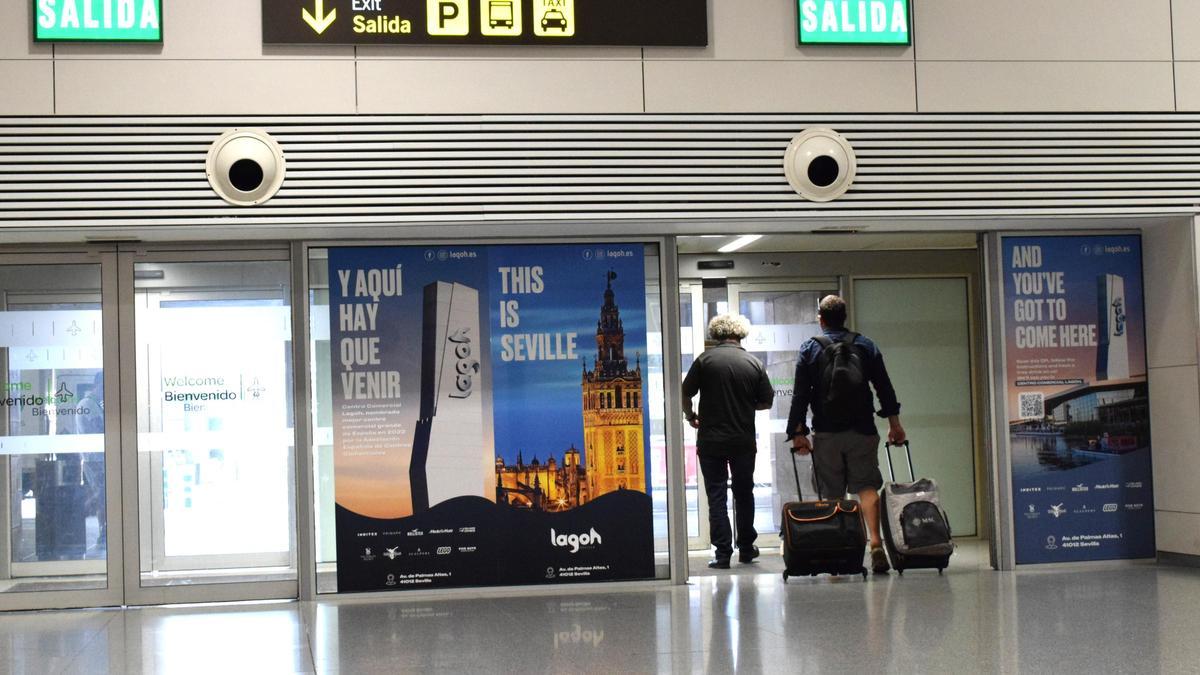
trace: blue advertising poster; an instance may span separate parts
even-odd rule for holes
[[[1150,432],[1140,238],[1134,235],[1006,237],[1002,239],[1004,286],[1007,380],[1016,562],[1020,564],[1147,558],[1155,555]]]
[[[647,412],[642,376],[647,350],[645,257],[642,244],[350,247],[328,249],[338,591],[567,582],[654,577]]]

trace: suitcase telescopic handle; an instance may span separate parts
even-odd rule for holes
[[[789,453],[791,456],[794,476],[797,488],[797,493],[798,501],[803,501],[803,497],[798,474],[798,469],[795,454],[797,454],[789,449]]]
[[[792,460],[794,476],[797,488],[797,493],[798,501],[804,501],[798,473],[798,468],[795,453],[791,449],[789,445],[788,449]],[[810,450],[809,456],[810,456],[812,463],[813,478],[817,492],[816,497],[818,501],[822,499],[819,480],[819,475],[816,468],[816,461],[815,454]]]
[[[891,481],[895,482],[895,475],[891,453],[891,448],[895,445],[901,445],[905,448],[906,459],[910,475],[910,481],[915,481],[915,474],[911,457],[911,453],[909,441],[905,439],[902,443],[894,444],[890,442],[885,442],[885,449]]]

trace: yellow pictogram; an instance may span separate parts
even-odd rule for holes
[[[333,23],[336,18],[336,8],[332,9],[327,15],[324,11],[324,0],[316,0],[315,9],[315,13],[310,13],[307,8],[302,8],[302,18],[317,34],[321,34]]]
[[[468,34],[470,29],[469,10],[470,0],[427,0],[427,33],[432,36],[464,36]]]
[[[480,30],[483,35],[492,36],[520,36],[523,30],[522,19],[522,0],[480,0]]]
[[[575,34],[574,0],[533,0],[533,27],[535,36],[554,37],[569,37]]]

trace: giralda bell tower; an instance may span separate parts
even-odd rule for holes
[[[597,353],[591,371],[583,364],[582,382],[584,438],[589,494],[591,498],[620,489],[630,489],[645,492],[645,474],[643,446],[643,399],[642,376],[639,356],[634,369],[630,369],[624,353],[624,332],[612,285],[616,272],[609,271],[596,334]]]

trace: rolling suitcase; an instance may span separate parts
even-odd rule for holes
[[[936,482],[931,479],[915,479],[909,444],[905,440],[904,445],[911,483],[896,483],[891,455],[892,443],[885,443],[890,480],[884,487],[881,503],[881,521],[884,545],[892,566],[901,576],[906,569],[938,569],[939,576],[947,566],[954,549],[949,521],[941,506]]]
[[[867,571],[863,564],[867,536],[858,502],[851,500],[825,500],[807,501],[803,499],[794,453],[790,452],[800,501],[785,503],[782,509],[782,549],[785,565],[783,576],[785,583],[790,576],[815,576],[822,573],[835,575],[861,574],[865,580]]]

